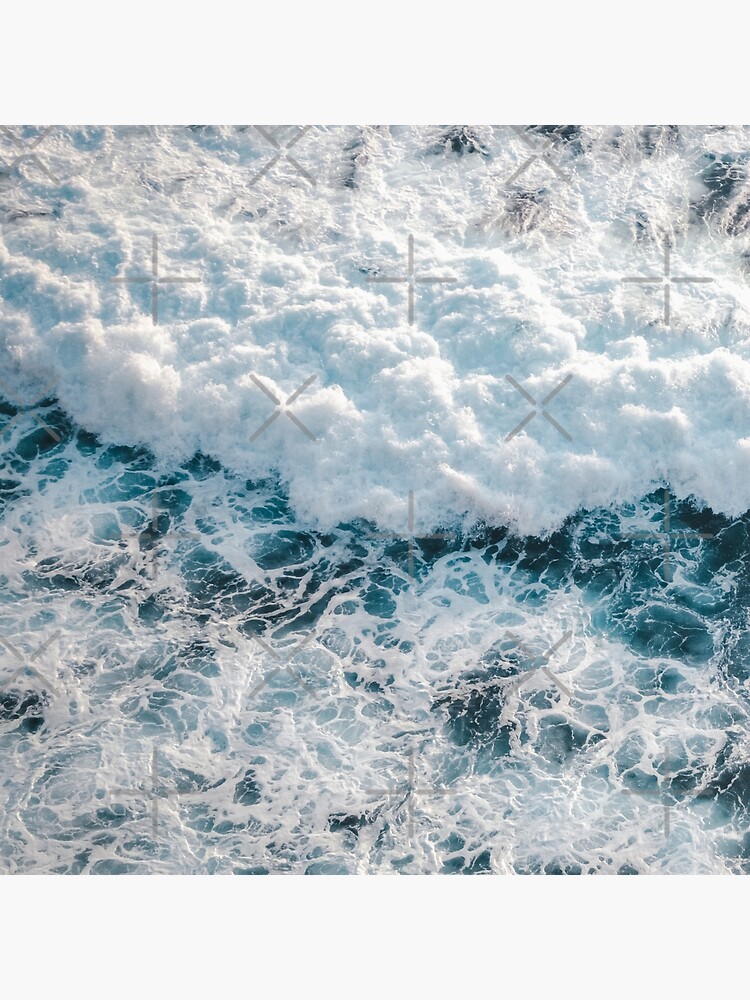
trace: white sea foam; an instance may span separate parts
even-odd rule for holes
[[[54,378],[62,405],[76,422],[110,442],[147,444],[167,466],[200,450],[245,477],[279,471],[300,521],[325,529],[359,515],[395,531],[404,524],[408,490],[414,489],[419,523],[426,530],[446,521],[508,523],[522,533],[544,534],[578,509],[636,499],[659,483],[730,515],[750,507],[750,294],[743,268],[744,239],[726,235],[726,211],[690,225],[690,206],[707,193],[700,178],[709,154],[745,153],[750,138],[744,129],[685,129],[647,157],[633,132],[584,129],[579,155],[563,143],[548,152],[570,183],[538,159],[509,187],[504,183],[532,152],[511,128],[476,129],[492,156],[429,153],[439,129],[312,130],[290,150],[316,186],[282,159],[252,186],[250,182],[275,152],[258,131],[163,129],[53,132],[38,152],[63,183],[62,193],[30,162],[2,186],[1,203],[7,222],[0,237],[1,353],[5,378],[28,397]],[[149,285],[113,283],[110,279],[150,274],[152,233],[158,234],[161,274],[200,277],[200,283],[161,286],[158,327],[152,326]],[[674,284],[671,289],[671,324],[664,325],[662,288],[621,282],[622,277],[663,273],[663,240],[672,242],[672,275],[711,277],[711,284]],[[409,234],[414,236],[416,276],[448,276],[451,284],[417,284],[414,325],[408,325],[406,286],[368,282],[368,275],[404,276]],[[283,401],[313,375],[316,379],[288,408],[317,438],[316,443],[283,417],[250,441],[275,408],[251,375]],[[505,439],[533,408],[506,378],[509,374],[538,401],[571,376],[547,410],[573,440],[569,441],[539,413],[511,441]],[[540,193],[533,211],[518,201],[517,189]],[[361,142],[354,168],[346,145]]]
[[[278,663],[242,629],[244,619],[265,614],[259,600],[246,612],[233,608],[227,594],[207,595],[199,608],[186,592],[184,574],[191,538],[175,539],[155,566],[128,537],[122,505],[73,502],[82,482],[76,474],[17,504],[4,530],[3,566],[14,568],[0,612],[0,630],[28,655],[59,628],[62,634],[35,665],[56,687],[47,697],[43,738],[19,740],[14,725],[0,725],[0,745],[11,750],[4,769],[3,862],[10,870],[169,871],[438,871],[452,859],[498,872],[550,870],[712,872],[736,870],[721,848],[729,830],[716,802],[698,795],[730,738],[736,741],[735,760],[746,756],[747,708],[736,688],[717,681],[723,625],[706,626],[717,653],[690,657],[673,642],[644,656],[628,638],[628,617],[670,613],[691,599],[691,561],[677,554],[676,589],[667,594],[655,577],[652,597],[624,614],[625,633],[616,631],[616,592],[594,598],[567,579],[560,585],[511,559],[485,558],[484,551],[447,554],[381,614],[372,608],[371,593],[388,561],[374,548],[360,567],[312,585],[324,562],[343,565],[356,539],[347,537],[269,570],[261,565],[268,525],[238,518],[237,498],[195,494],[209,513],[186,526],[203,525],[205,547],[243,574],[247,588],[263,584],[297,619],[278,630],[270,613],[266,638],[284,657],[309,631],[305,617],[325,602],[313,639],[293,661],[294,670],[271,675]],[[570,632],[548,663],[561,688],[521,659],[522,683],[513,695],[493,698],[498,676],[482,672],[490,661],[498,665],[519,644],[539,656]],[[664,810],[653,781],[666,786],[665,747],[674,772],[696,776],[685,800],[672,802],[670,838],[664,838]],[[453,739],[445,721],[454,703],[477,728],[471,740]],[[153,747],[158,747],[159,831],[152,840],[149,801]],[[721,578],[692,592],[694,605],[721,607],[727,588]],[[410,751],[419,788],[410,836],[406,797]],[[331,826],[331,817],[365,819],[356,836]],[[649,776],[649,793],[629,795],[631,771]],[[152,619],[143,605],[143,587],[159,612]],[[705,628],[697,614],[688,619],[687,635]],[[243,801],[236,788],[250,774],[250,797]],[[507,730],[507,756],[499,748],[498,727]],[[633,579],[624,579],[622,595],[634,589]],[[473,694],[488,697],[469,708]]]
[[[61,184],[54,184],[30,161],[0,183],[0,382],[30,404],[50,381],[73,422],[112,443],[150,446],[160,466],[69,438],[52,452],[20,456],[30,416],[8,430],[0,543],[0,631],[27,659],[49,639],[23,683],[39,695],[45,728],[23,736],[17,717],[0,723],[5,758],[0,858],[12,871],[436,871],[457,862],[495,871],[732,871],[747,868],[739,834],[707,783],[746,760],[748,711],[742,669],[741,535],[719,522],[712,574],[701,561],[710,543],[694,537],[673,540],[674,583],[663,579],[663,536],[631,538],[661,523],[662,509],[639,504],[656,484],[733,516],[750,508],[750,306],[737,221],[743,186],[701,215],[708,154],[744,156],[750,137],[745,129],[662,131],[648,150],[640,130],[583,129],[580,139],[548,150],[570,184],[539,160],[505,186],[532,151],[513,129],[476,128],[491,157],[432,152],[440,129],[332,129],[311,131],[290,150],[316,185],[283,160],[250,184],[274,151],[256,130],[55,130],[37,150]],[[360,516],[399,534],[409,528],[409,491],[414,491],[414,533],[486,522],[541,536],[583,507],[609,510],[577,522],[535,565],[498,532],[445,548],[430,562],[417,547],[417,580],[407,579],[408,557],[349,521]],[[672,274],[713,280],[673,285],[667,326],[661,289],[620,279],[662,272],[664,240],[672,243]],[[370,282],[367,277],[405,275],[409,235],[414,237],[416,274],[457,280],[416,286],[414,323],[409,325],[406,285]],[[155,327],[149,285],[110,280],[150,274],[153,233],[159,237],[160,274],[201,280],[161,286]],[[688,794],[673,804],[667,840],[657,788],[669,787],[666,753]],[[150,837],[150,764],[155,743],[163,791],[159,837]],[[570,632],[548,665],[561,687],[513,652],[520,644],[540,656]],[[405,788],[411,751],[420,788],[411,838]],[[170,509],[169,530],[153,552],[143,540],[157,511]],[[315,627],[315,637],[285,670],[253,635],[284,655]],[[222,463],[203,476],[176,468],[198,450]],[[506,441],[533,407],[507,376],[539,402],[569,378],[547,406],[542,412]],[[313,377],[284,414],[253,440],[276,406],[262,388],[285,400]],[[517,692],[497,694],[508,670],[529,673]],[[0,690],[19,660],[0,650]],[[289,515],[272,480],[277,472],[289,490]],[[472,739],[449,727],[454,706]],[[652,795],[628,795],[641,782]]]

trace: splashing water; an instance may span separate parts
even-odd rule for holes
[[[56,129],[35,150],[52,176],[28,160],[0,173],[0,432],[0,738],[5,754],[0,859],[8,872],[261,872],[619,873],[746,871],[748,853],[747,448],[750,407],[744,245],[749,137],[746,129],[594,129],[507,128],[274,130],[222,129]]]

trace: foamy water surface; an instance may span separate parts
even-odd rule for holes
[[[746,871],[748,807],[747,511],[750,506],[750,333],[746,225],[750,133],[744,128],[424,127],[288,128],[247,128],[53,129],[26,159],[0,134],[0,426],[0,739],[4,752],[0,859],[10,872],[614,873]],[[30,144],[40,129],[14,130]]]

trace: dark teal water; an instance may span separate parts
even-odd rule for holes
[[[632,506],[579,513],[549,538],[517,538],[500,526],[479,529],[444,540],[377,539],[373,523],[349,523],[324,534],[298,523],[281,483],[239,481],[206,455],[166,471],[143,449],[106,446],[70,424],[50,400],[42,415],[59,440],[21,414],[22,429],[3,453],[0,477],[0,632],[13,646],[3,648],[0,738],[7,759],[1,857],[8,871],[287,871],[434,870],[446,873],[695,870],[747,870],[750,769],[746,759],[748,661],[748,515],[730,520],[671,496],[666,483]],[[375,752],[390,754],[395,766],[370,796]],[[416,770],[416,755],[428,757],[438,774],[429,794]],[[283,658],[312,632],[315,636],[287,669]],[[157,827],[149,823],[155,800],[164,806]],[[36,648],[58,631],[61,637],[36,658]],[[154,746],[163,777],[147,770]],[[17,414],[0,402],[3,423]]]

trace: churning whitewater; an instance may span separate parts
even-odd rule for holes
[[[3,751],[0,865],[8,872],[114,873],[552,873],[741,872],[750,866],[749,656],[750,342],[748,129],[743,127],[197,127],[0,130],[0,741]]]

